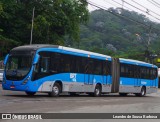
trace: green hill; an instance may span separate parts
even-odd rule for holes
[[[148,18],[141,14],[139,14],[133,11],[130,11],[118,8],[116,9],[111,8],[108,10],[114,13],[125,16],[127,18],[126,19],[116,16],[104,10],[96,10],[90,13],[90,15],[89,22],[85,25],[81,25],[81,29],[80,40],[78,43],[71,44],[71,46],[77,47],[83,49],[101,53],[111,55],[117,57],[122,57],[136,59],[141,60],[145,60],[145,56],[144,56],[147,49],[153,54],[158,54],[160,51],[160,24],[155,22],[150,21]],[[148,26],[146,28],[142,25],[132,21],[127,20],[130,18],[144,24]]]

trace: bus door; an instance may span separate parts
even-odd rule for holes
[[[103,85],[107,85],[108,83],[108,76],[109,75],[105,74],[103,76]]]
[[[94,78],[94,76],[90,74],[85,74],[85,79],[84,77],[85,81],[84,79],[84,84],[93,84]]]
[[[106,85],[110,85],[111,83],[111,62],[107,61],[103,61],[103,84]]]
[[[93,66],[94,68],[92,59],[88,59],[87,64],[85,66],[85,73],[84,80],[84,84],[93,84],[94,77],[93,72]]]
[[[94,75],[89,74],[89,76],[87,77],[89,77],[88,81],[89,83],[87,84],[93,84],[94,80]]]
[[[39,79],[37,83],[38,83],[39,87],[44,81],[44,78],[43,80],[40,78],[43,78],[47,76],[49,76],[50,72],[49,68],[50,62],[50,57],[46,54],[48,53],[43,53],[39,55],[41,55],[41,56],[38,64],[35,65],[33,75],[33,79],[35,80]],[[41,87],[43,88],[43,90],[47,87],[45,86]]]
[[[140,86],[141,84],[141,75],[142,75],[140,71],[140,67],[136,66],[133,68],[135,68],[134,72],[135,70],[134,75],[134,86]]]
[[[110,74],[107,74],[103,75],[103,85],[111,85],[111,75]]]

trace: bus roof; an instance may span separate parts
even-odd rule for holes
[[[30,51],[34,50],[37,50],[41,48],[48,48],[46,47],[51,48],[57,48],[60,46],[56,45],[42,44],[33,44],[31,45],[26,45],[13,48],[12,51],[17,50],[15,51],[28,50],[32,50]]]
[[[101,54],[88,51],[78,49],[62,46],[57,45],[43,44],[34,44],[30,45],[20,46],[12,49],[11,51],[25,51],[23,50],[27,51],[26,50],[31,51],[35,50],[34,51],[45,48],[51,49],[55,48],[65,51],[71,52],[72,55],[72,52],[75,53],[88,55],[93,56],[106,58],[111,59],[111,56],[109,56]]]
[[[89,55],[93,56],[92,55],[100,57],[107,58],[111,59],[111,56],[101,54],[88,51],[78,49],[72,48],[61,46],[59,46],[59,50],[60,49],[67,51],[79,53]]]
[[[131,64],[144,66],[155,67],[157,68],[157,66],[152,64],[141,61],[130,59],[119,58],[121,63],[126,63]]]

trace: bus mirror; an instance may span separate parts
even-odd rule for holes
[[[7,54],[4,60],[4,65],[6,65],[9,55],[10,54]]]
[[[39,57],[39,54],[36,54],[33,62],[34,65],[38,63],[39,59],[40,55]]]

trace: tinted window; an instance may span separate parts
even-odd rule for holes
[[[120,66],[120,76],[123,77],[137,78],[146,79],[155,79],[157,76],[157,70],[158,69],[149,67],[134,65],[121,63]]]
[[[111,61],[103,61],[103,75],[107,75],[111,74]]]
[[[40,59],[38,63],[35,67],[34,69],[33,78],[34,80],[37,79],[47,76],[59,73],[84,73],[86,74],[107,75],[111,73],[111,62],[107,61],[100,60],[86,57],[83,57],[71,55],[58,53],[52,52],[40,52],[39,55],[40,55]]]

